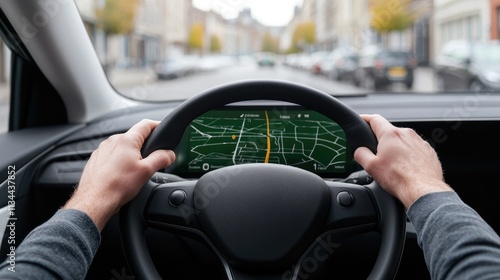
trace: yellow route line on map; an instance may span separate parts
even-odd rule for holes
[[[267,111],[265,111],[266,120],[267,128],[267,148],[265,160],[264,162],[267,163],[269,162],[271,144],[270,135],[270,128],[269,119]]]

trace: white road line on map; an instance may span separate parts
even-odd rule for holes
[[[196,128],[195,126],[191,125],[191,127],[195,130],[201,135],[204,137],[206,137],[210,139],[212,136],[208,134],[204,133]]]
[[[233,154],[232,161],[233,159],[233,164],[236,165],[236,157],[237,151],[241,138],[241,137],[243,133],[244,127],[246,120],[246,115],[243,120],[243,121],[240,132],[236,146],[234,151]]]
[[[315,140],[314,144],[309,155],[309,158],[315,159],[312,156],[312,154],[316,147],[318,139],[318,136],[319,128],[316,127],[316,131]]]
[[[279,133],[281,134],[280,140],[281,138],[281,143],[282,155],[286,165],[287,163],[287,162],[285,154],[285,150],[283,138],[283,132]]]

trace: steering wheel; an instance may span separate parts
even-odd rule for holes
[[[327,258],[335,249],[335,243],[324,242],[327,235],[329,240],[374,231],[380,232],[381,238],[379,252],[368,279],[394,279],[404,248],[406,218],[402,204],[383,190],[375,181],[364,185],[325,180],[309,171],[289,166],[265,163],[253,163],[225,167],[208,172],[199,179],[161,184],[148,181],[137,196],[120,210],[120,228],[125,255],[132,272],[140,279],[161,279],[148,251],[144,233],[148,226],[201,240],[211,247],[219,258],[229,279],[300,279],[300,275],[311,269],[312,261]],[[207,90],[187,100],[162,120],[143,145],[142,152],[143,157],[158,149],[176,149],[185,130],[196,117],[210,110],[235,102],[254,100],[278,100],[297,104],[316,111],[328,117],[340,125],[353,149],[364,146],[376,152],[377,141],[368,124],[355,112],[332,96],[312,88],[294,83],[269,80],[250,80],[227,84]]]

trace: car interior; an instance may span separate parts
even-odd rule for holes
[[[354,150],[364,145],[376,151],[376,140],[368,125],[360,118],[359,114],[380,114],[396,126],[412,128],[435,148],[442,163],[445,181],[500,234],[498,203],[500,196],[494,174],[500,170],[500,148],[495,132],[500,126],[500,95],[492,90],[429,93],[407,92],[383,92],[336,96],[299,82],[270,79],[240,80],[210,88],[186,100],[144,101],[123,96],[111,84],[96,54],[73,1],[52,1],[58,12],[45,20],[35,17],[45,10],[37,1],[1,1],[0,6],[0,35],[11,52],[10,110],[8,117],[8,131],[0,134],[0,259],[4,260],[10,249],[9,236],[15,234],[16,247],[36,227],[49,219],[69,198],[78,182],[88,158],[101,142],[113,134],[126,132],[131,126],[143,119],[160,120],[161,124],[146,141],[142,151],[144,157],[156,149],[174,149],[177,158],[174,164],[157,172],[142,189],[140,194],[106,225],[101,234],[101,244],[85,279],[251,279],[431,279],[416,234],[401,204],[385,192],[353,159]],[[15,233],[5,226],[15,203]],[[15,181],[15,190],[9,187]]]

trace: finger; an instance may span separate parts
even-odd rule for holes
[[[373,118],[373,114],[360,114],[361,119],[362,118],[367,122],[369,122],[370,119]]]
[[[386,132],[394,128],[394,126],[386,119],[380,115],[376,114],[372,115],[361,115],[362,118],[366,121],[367,121],[378,140],[381,136],[382,135]]]
[[[153,152],[148,156],[142,160],[143,163],[147,165],[151,168],[152,172],[156,172],[158,170],[169,166],[174,162],[176,157],[174,152],[171,150],[157,150]]]
[[[145,140],[158,125],[161,122],[147,119],[144,119],[137,123],[128,130],[126,134],[137,136],[140,141],[141,146],[143,144]]]
[[[376,159],[376,156],[372,151],[365,147],[361,147],[357,149],[356,149],[354,153],[354,158],[357,163],[361,165],[364,169],[368,171],[367,168],[370,164],[372,162]]]

